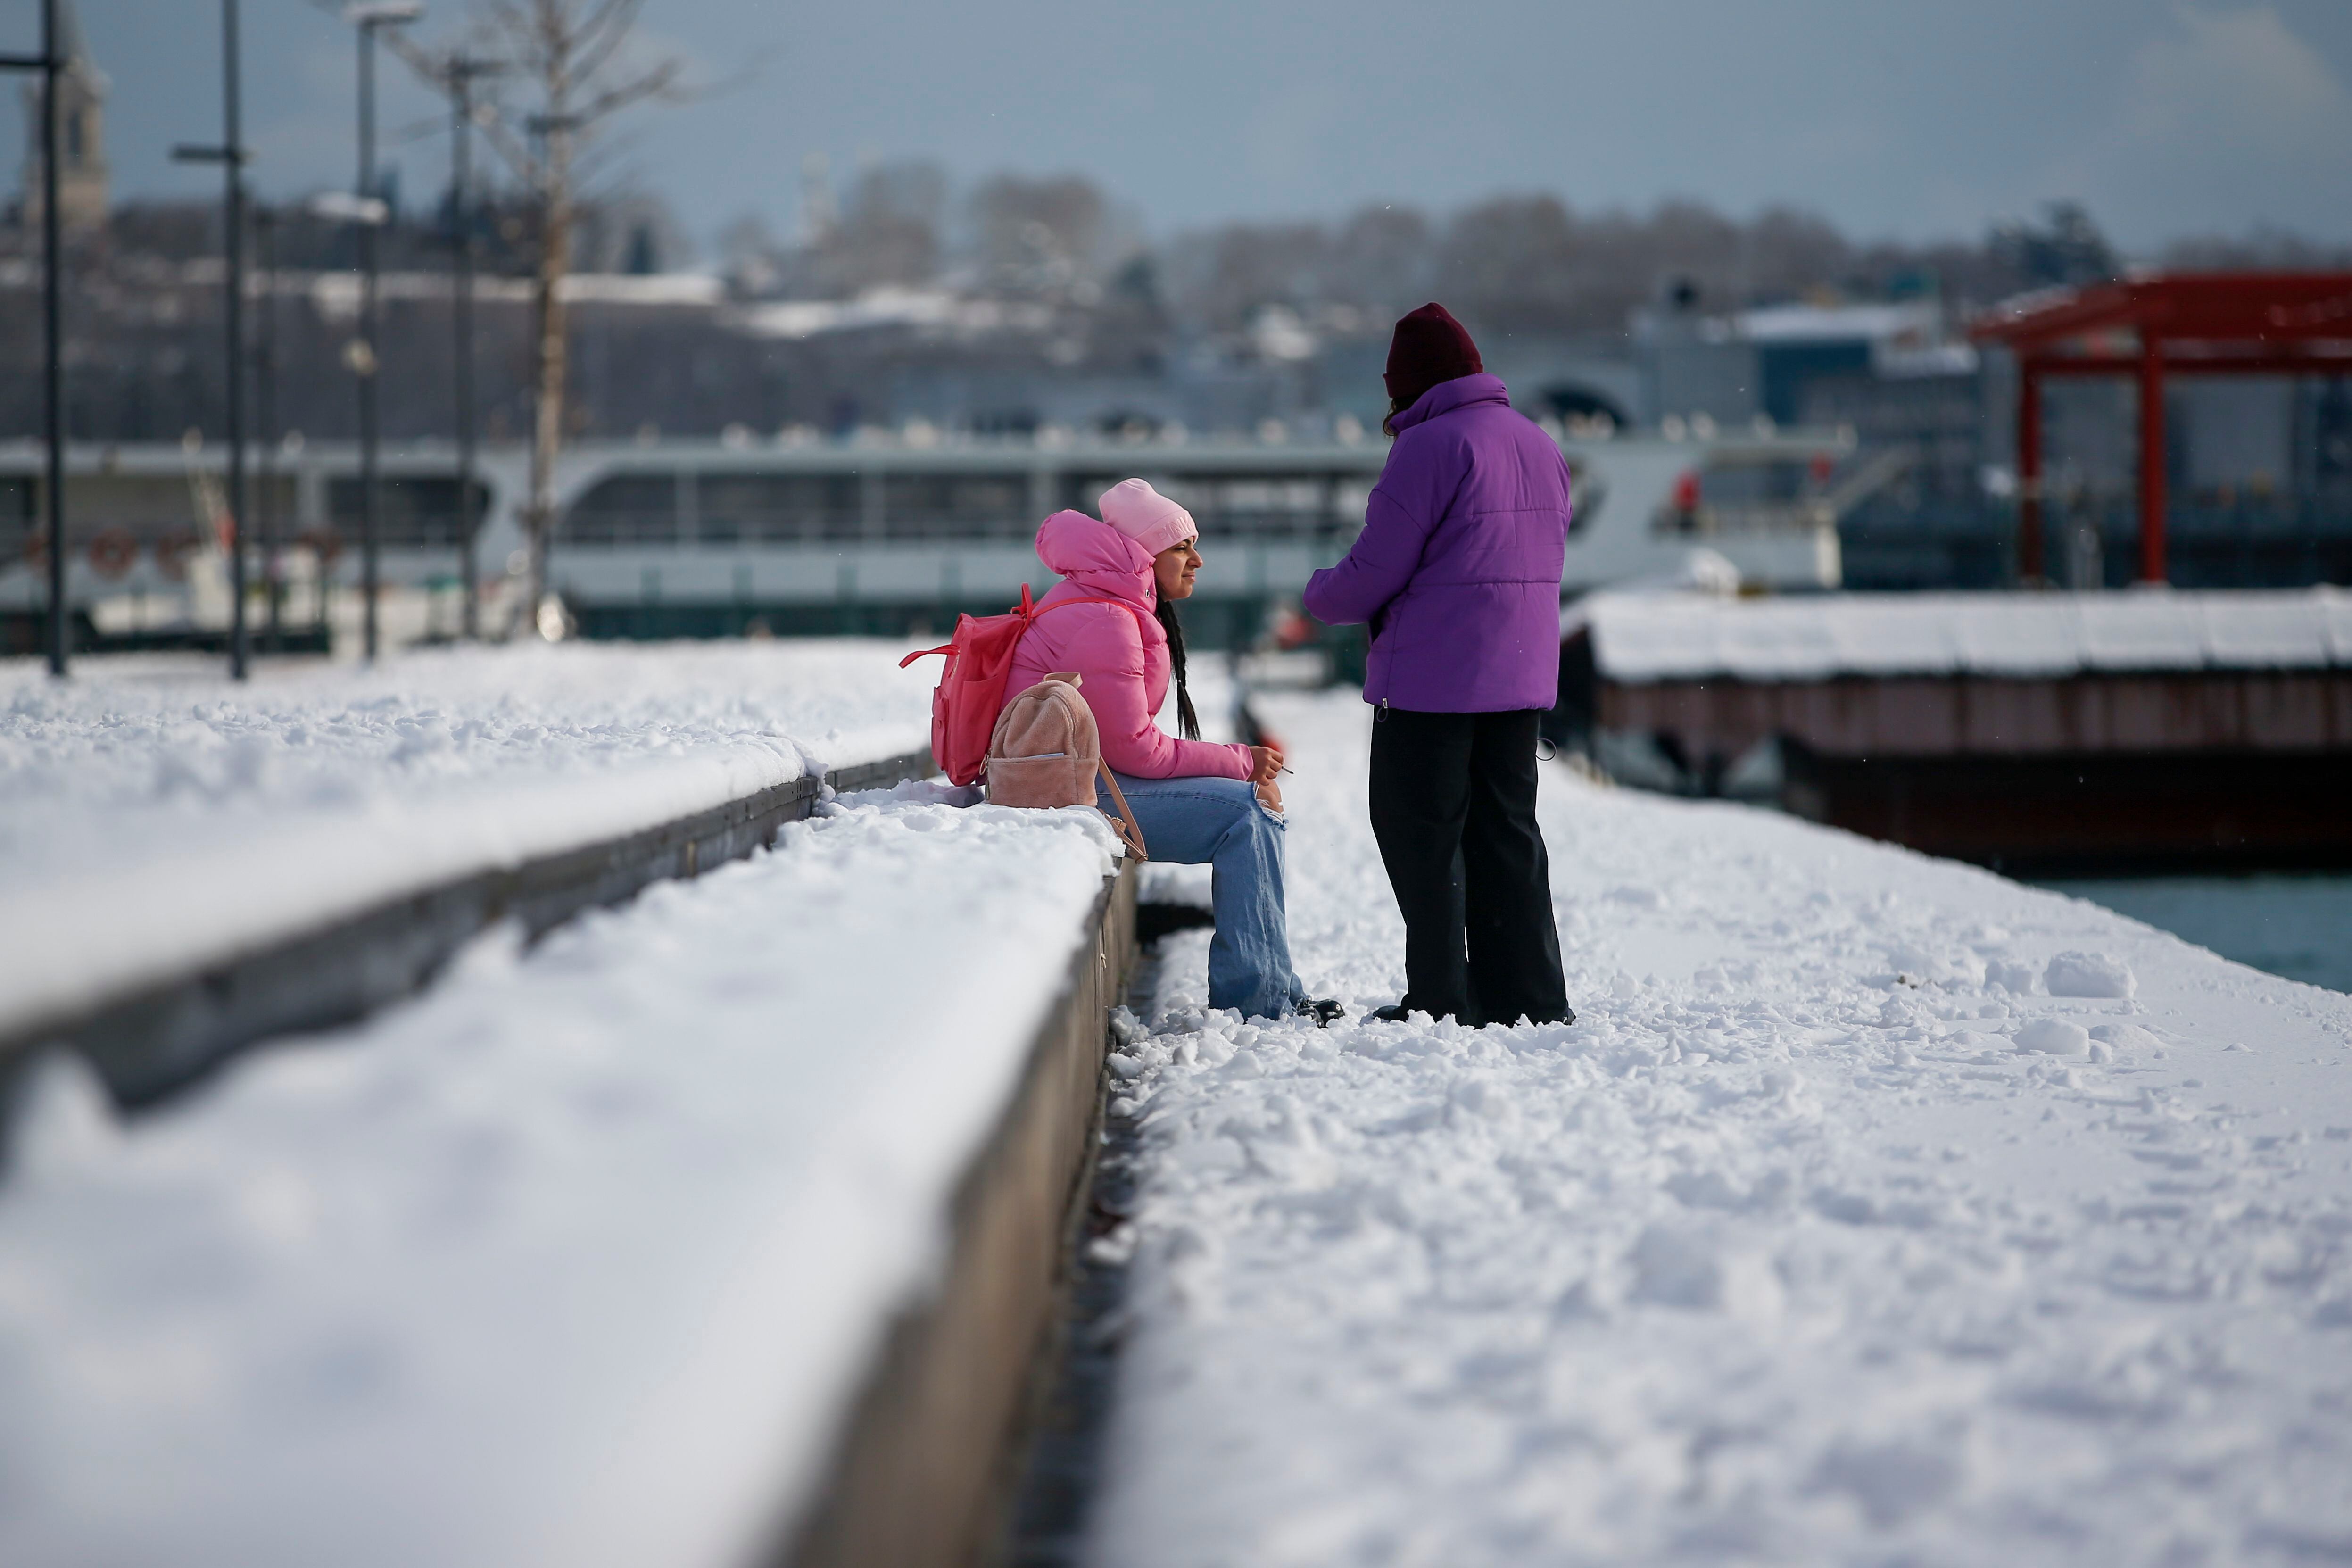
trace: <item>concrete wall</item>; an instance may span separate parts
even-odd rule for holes
[[[1096,908],[1092,938],[1076,953],[1061,994],[1038,1034],[1024,1077],[986,1147],[961,1181],[952,1206],[950,1248],[934,1297],[909,1309],[894,1326],[844,1422],[832,1474],[816,1497],[783,1523],[772,1561],[782,1568],[941,1568],[985,1560],[1007,1517],[1024,1418],[1045,1386],[1044,1356],[1059,1289],[1073,1207],[1083,1193],[1099,1114],[1108,1010],[1121,999],[1135,954],[1135,879],[1131,867],[1108,881]]]

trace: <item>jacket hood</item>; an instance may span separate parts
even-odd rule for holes
[[[1508,407],[1507,389],[1499,376],[1480,373],[1444,381],[1428,389],[1408,408],[1390,417],[1390,428],[1398,433],[1433,418],[1475,403],[1497,403]]]
[[[1140,544],[1102,521],[1077,510],[1062,510],[1048,517],[1039,527],[1035,542],[1037,555],[1048,569],[1094,593],[1129,600],[1148,611],[1156,607],[1157,596],[1151,555]]]

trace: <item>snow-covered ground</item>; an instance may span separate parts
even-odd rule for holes
[[[1133,1289],[1093,1555],[1110,1568],[1307,1564],[2214,1564],[2352,1562],[2352,998],[2260,974],[2094,906],[1768,814],[1600,789],[1548,768],[1542,806],[1576,1025],[1467,1031],[1444,1024],[1250,1026],[1202,1014],[1204,932],[1175,938],[1149,1037],[1113,1060],[1141,1125],[1140,1196],[1131,1227],[1097,1245],[1134,1253]],[[1291,745],[1291,927],[1303,979],[1360,1009],[1396,998],[1402,932],[1364,817],[1365,710],[1345,697],[1265,700],[1263,713]]]
[[[785,830],[777,848],[562,928],[527,955],[486,939],[434,990],[352,1030],[246,1057],[167,1110],[119,1128],[88,1074],[55,1059],[33,1081],[0,1190],[0,1562],[17,1568],[108,1563],[268,1566],[732,1565],[818,1474],[842,1405],[892,1313],[935,1278],[952,1186],[1005,1103],[1086,929],[1114,842],[1095,813],[950,807],[931,784],[845,798]],[[700,722],[758,726],[713,702]]]
[[[1247,1026],[1202,1013],[1203,932],[1175,938],[1149,1036],[1112,1060],[1144,1141],[1139,1208],[1108,1247],[1137,1265],[1094,1555],[1108,1568],[1239,1563],[2286,1563],[2352,1557],[2352,1000],[2261,975],[2092,906],[1769,815],[1599,789],[1547,769],[1543,809],[1578,1025],[1472,1032],[1432,1024]],[[957,810],[912,785],[790,828],[780,849],[580,921],[526,955],[486,941],[427,995],[329,1038],[251,1056],[171,1110],[118,1127],[86,1073],[52,1062],[31,1080],[0,1191],[0,1563],[725,1563],[823,1464],[822,1440],[887,1312],[929,1278],[949,1184],[997,1110],[1108,863],[1108,835],[1087,815]],[[18,666],[0,674],[0,1005],[104,975],[110,963],[295,925],[456,869],[660,820],[775,781],[920,745],[934,666],[902,674],[871,644],[424,654],[369,671],[275,672],[242,693],[176,664],[108,665],[59,689]],[[1402,938],[1363,815],[1364,710],[1348,695],[1266,698],[1261,710],[1292,750],[1292,938],[1309,988],[1362,1008],[1394,998]],[[1197,699],[1214,730],[1225,709],[1207,660]]]
[[[373,668],[265,664],[243,689],[226,681],[216,661],[166,658],[86,660],[60,685],[29,659],[0,667],[0,1029],[84,1007],[110,994],[488,867],[632,832],[822,769],[918,751],[927,742],[933,665],[898,670],[898,644],[841,641],[482,648],[404,654]]]

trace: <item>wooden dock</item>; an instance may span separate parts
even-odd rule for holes
[[[2291,593],[1862,595],[1736,600],[1692,594],[1597,596],[1570,616],[1567,667],[1590,672],[1580,700],[1598,730],[1650,737],[1709,784],[1763,742],[1777,742],[1782,763],[1781,805],[1801,816],[1928,851],[2029,873],[2183,866],[2223,869],[2352,865],[2352,593],[2326,588]]]

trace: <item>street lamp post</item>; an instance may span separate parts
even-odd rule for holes
[[[226,353],[226,433],[229,453],[228,539],[225,542],[229,563],[231,610],[229,657],[231,678],[241,682],[247,678],[248,651],[246,559],[247,501],[244,383],[245,350],[243,314],[246,279],[244,262],[245,197],[243,168],[250,154],[241,142],[238,17],[237,0],[222,0],[224,116],[224,141],[216,147],[182,145],[173,150],[174,161],[222,163],[225,173],[224,205],[227,267],[225,291]]]
[[[48,602],[47,661],[51,676],[62,678],[68,670],[69,607],[66,596],[66,541],[64,521],[64,427],[61,304],[62,247],[60,227],[58,82],[64,62],[59,55],[58,0],[41,0],[42,42],[39,55],[0,56],[0,69],[38,71],[42,76],[42,144],[45,366],[44,378]]]
[[[559,285],[568,270],[570,229],[569,170],[574,137],[588,122],[571,112],[531,115],[524,124],[533,142],[541,230],[539,286],[534,290],[533,333],[538,370],[533,405],[534,433],[528,511],[531,568],[525,613],[545,637],[561,636],[561,610],[551,618],[550,566],[553,532],[553,463],[562,437],[561,412],[568,323]]]
[[[362,416],[363,584],[367,654],[373,660],[377,642],[376,588],[375,438],[373,381],[376,365],[370,328],[363,320],[362,333],[346,344],[345,362],[359,382]],[[357,226],[372,263],[373,233],[388,220],[389,207],[383,200],[340,192],[323,192],[312,197],[307,206],[313,217]],[[327,561],[323,553],[318,561],[316,586],[318,632],[323,637],[329,630]]]
[[[453,118],[451,197],[456,280],[453,300],[455,408],[458,455],[459,540],[458,566],[462,586],[463,634],[468,641],[479,638],[476,463],[476,423],[474,369],[474,304],[477,239],[471,193],[470,141],[474,110],[472,92],[473,81],[501,73],[501,65],[459,53],[449,58],[447,70]]]
[[[362,565],[365,658],[373,662],[379,653],[381,489],[378,452],[380,353],[377,349],[379,273],[378,222],[362,222],[360,232],[362,276],[360,334],[350,357],[358,383],[362,450]],[[417,0],[371,0],[350,6],[344,16],[357,31],[359,179],[355,195],[361,204],[377,203],[375,159],[374,48],[377,29],[415,21],[424,11]]]
[[[277,374],[277,215],[266,204],[254,213],[259,261],[263,276],[254,361],[256,385],[257,446],[258,487],[255,508],[258,546],[264,578],[267,619],[266,646],[272,653],[283,652],[283,586],[278,509],[276,378]]]

